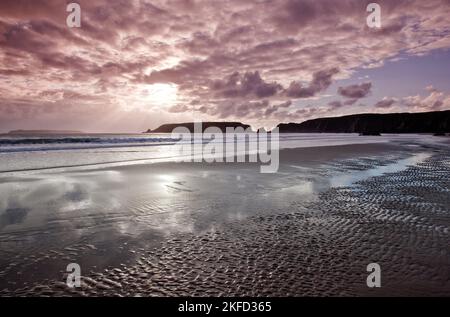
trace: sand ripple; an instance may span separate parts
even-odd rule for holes
[[[14,295],[69,296],[280,296],[403,295],[450,295],[450,251],[449,247],[450,213],[450,152],[446,150],[435,150],[432,156],[423,162],[404,171],[377,176],[348,187],[333,188],[322,193],[317,201],[306,204],[301,201],[293,202],[288,213],[260,216],[230,223],[223,229],[199,235],[187,233],[166,241],[159,247],[139,252],[139,260],[133,265],[124,265],[82,277],[82,288],[70,289],[60,281],[45,281],[40,284],[14,291]],[[382,270],[382,288],[369,290],[366,285],[366,265],[372,262],[380,263]],[[378,163],[370,160],[356,162],[346,162],[346,168],[357,170]],[[0,295],[12,295],[11,290],[3,290]]]

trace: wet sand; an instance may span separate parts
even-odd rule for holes
[[[248,164],[227,164],[169,163],[129,166],[93,171],[65,172],[65,182],[70,179],[73,186],[90,184],[89,193],[102,192],[106,194],[81,198],[83,191],[70,191],[70,201],[79,203],[72,206],[72,216],[54,217],[52,224],[36,235],[40,238],[48,236],[44,247],[17,254],[17,245],[27,246],[24,236],[33,231],[28,228],[7,231],[14,219],[2,218],[0,238],[1,252],[10,256],[0,267],[3,289],[0,295],[39,296],[295,296],[398,295],[413,296],[450,295],[450,163],[450,148],[446,145],[402,144],[368,144],[315,148],[281,150],[280,171],[276,174],[259,174],[259,166]],[[64,266],[71,262],[81,263],[83,276],[82,288],[70,289],[65,284]],[[382,272],[382,288],[371,289],[366,286],[366,265],[372,262],[380,264]],[[88,200],[104,209],[104,213],[87,208],[80,219],[81,203]],[[128,196],[123,193],[124,182],[133,191]],[[36,182],[35,175],[28,175],[29,183]],[[53,241],[65,235],[64,244]],[[51,274],[29,274],[43,270]],[[3,181],[18,182],[14,177]],[[92,186],[91,177],[97,180]]]

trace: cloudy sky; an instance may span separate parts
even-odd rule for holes
[[[236,120],[258,126],[272,127],[280,122],[300,122],[311,118],[355,113],[404,111],[413,112],[450,109],[450,0],[413,0],[377,1],[381,8],[381,29],[368,28],[366,21],[368,1],[360,0],[122,0],[77,1],[81,7],[81,28],[70,28],[66,25],[68,0],[0,0],[0,132],[16,129],[71,129],[95,132],[138,132],[169,122],[200,120]]]

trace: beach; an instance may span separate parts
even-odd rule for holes
[[[343,142],[318,146],[285,146],[280,152],[280,168],[276,174],[261,174],[257,163],[196,163],[165,161],[135,161],[131,164],[78,164],[77,168],[40,168],[36,165],[19,172],[6,169],[0,176],[1,195],[0,210],[0,296],[235,296],[426,296],[450,294],[450,163],[450,144],[445,138],[437,140],[429,136],[425,139],[410,137],[398,139],[373,137],[373,143]],[[79,263],[82,273],[82,287],[70,288],[65,284],[68,263]],[[380,288],[367,288],[368,263],[379,263],[382,274]]]
[[[262,312],[299,311],[310,297],[450,297],[450,0],[345,1],[289,0],[210,1],[206,0],[62,1],[0,0],[0,298],[13,297],[146,297],[146,308],[174,312]]]

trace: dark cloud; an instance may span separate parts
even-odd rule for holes
[[[384,108],[382,109],[390,108],[396,103],[396,99],[390,98],[385,98],[379,101],[375,104],[375,108]]]
[[[356,99],[360,99],[365,97],[369,95],[371,91],[372,83],[368,82],[366,83],[351,85],[343,87],[339,87],[338,90],[339,95],[340,95],[347,98]]]
[[[347,106],[353,105],[359,100],[355,98],[356,99],[351,99],[345,100],[343,104]]]
[[[264,117],[266,117],[270,116],[275,113],[281,109],[288,108],[292,105],[292,102],[289,100],[285,102],[280,104],[272,105],[271,107],[267,107],[264,112]]]
[[[332,81],[332,77],[339,72],[338,68],[333,68],[328,70],[319,71],[313,74],[313,79],[307,87],[303,86],[300,82],[296,81],[292,82],[285,92],[288,97],[293,98],[306,98],[315,96],[316,94],[325,90],[331,85]]]
[[[344,106],[342,102],[340,101],[332,101],[327,104],[330,106],[331,110],[335,110],[343,107]]]
[[[232,74],[224,81],[217,80],[212,83],[212,89],[217,92],[220,96],[228,98],[245,97],[251,96],[258,98],[265,98],[273,96],[282,89],[281,85],[275,82],[268,83],[262,79],[258,71],[253,72],[247,72],[243,74],[236,72]]]

